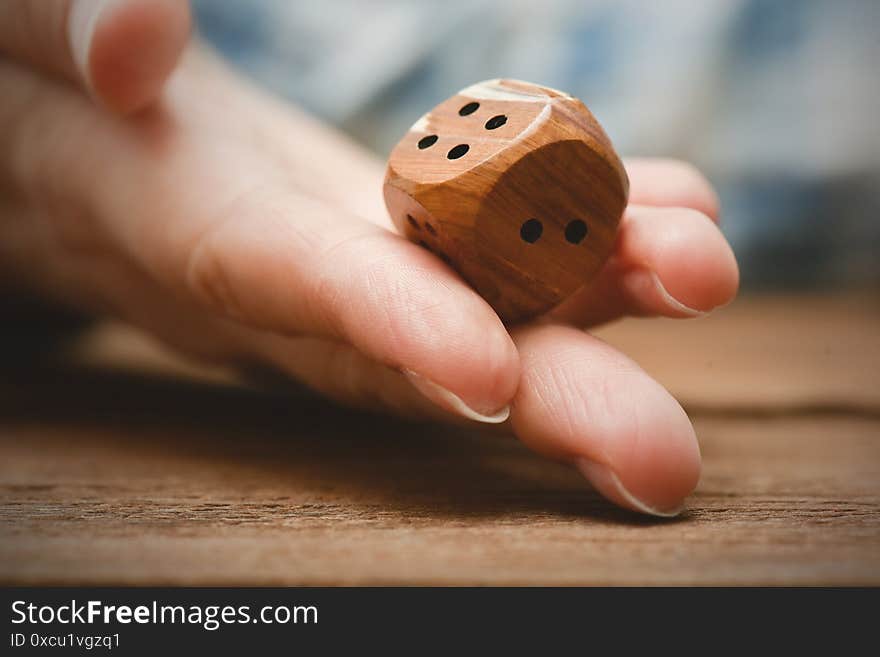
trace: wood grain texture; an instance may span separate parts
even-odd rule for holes
[[[438,105],[415,124],[390,154],[384,189],[387,209],[399,230],[411,240],[425,246],[462,274],[507,322],[518,321],[547,311],[590,280],[611,253],[628,194],[628,180],[621,162],[603,129],[582,102],[554,90],[513,80],[495,80],[474,85]]]
[[[655,323],[627,322],[603,332],[608,340],[629,344],[658,377],[680,390],[695,422],[705,461],[704,476],[684,515],[671,521],[643,518],[616,509],[588,490],[574,471],[531,455],[514,440],[469,430],[414,424],[342,410],[297,391],[260,392],[237,387],[214,375],[185,378],[186,369],[118,330],[107,329],[82,342],[70,364],[6,368],[0,381],[0,579],[6,583],[361,584],[880,584],[880,406],[874,392],[845,405],[868,372],[854,367],[857,349],[867,349],[868,368],[877,361],[868,337],[880,334],[880,317],[870,297],[743,300],[708,320],[681,324],[684,338]],[[835,333],[829,358],[823,358],[828,332]],[[757,410],[753,403],[764,389],[768,397]],[[828,397],[836,405],[810,406]]]
[[[752,296],[701,319],[691,321],[631,319],[601,328],[595,334],[623,350],[657,378],[693,411],[769,414],[835,412],[876,415],[880,412],[880,339],[880,294],[872,292],[846,295]]]

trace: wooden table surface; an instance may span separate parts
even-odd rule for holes
[[[193,369],[155,350],[139,336],[117,327],[103,327],[82,338],[64,362],[6,367],[0,379],[0,581],[7,583],[111,584],[880,584],[880,303],[877,295],[745,298],[706,319],[687,322],[630,320],[600,331],[603,338],[623,347],[677,395],[694,420],[704,457],[704,476],[682,517],[659,521],[617,510],[589,490],[575,471],[533,456],[514,440],[471,430],[409,423],[340,409],[296,391],[255,391],[231,385],[215,373]]]

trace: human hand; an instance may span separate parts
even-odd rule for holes
[[[624,315],[694,317],[728,302],[735,294],[739,274],[731,251],[716,225],[719,204],[705,179],[687,164],[643,159],[627,163],[632,189],[616,250],[595,283],[540,320],[507,330],[491,308],[444,263],[396,234],[381,202],[382,165],[321,124],[254,89],[206,52],[187,44],[190,18],[186,4],[169,0],[119,0],[111,2],[8,0],[0,9],[0,81],[0,179],[4,191],[0,217],[0,275],[45,298],[135,324],[189,355],[233,365],[264,364],[279,368],[317,391],[346,403],[422,417],[505,423],[536,452],[575,464],[601,493],[621,506],[658,515],[673,515],[697,482],[701,459],[692,426],[678,403],[628,358],[582,330]]]

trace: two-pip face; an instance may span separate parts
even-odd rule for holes
[[[518,81],[498,80],[473,85],[441,104],[418,121],[390,154],[384,194],[392,218],[407,237],[424,245],[455,267],[508,322],[524,319],[549,309],[587,282],[596,273],[612,249],[619,220],[626,203],[628,184],[622,165],[604,132],[582,103],[560,92]]]

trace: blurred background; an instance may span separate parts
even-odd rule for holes
[[[199,33],[238,67],[268,87],[341,128],[383,157],[417,117],[445,98],[477,80],[511,76],[564,90],[582,99],[598,117],[622,155],[676,156],[697,164],[720,190],[723,228],[738,255],[745,290],[804,289],[874,286],[880,279],[880,86],[876,69],[880,61],[880,2],[873,0],[681,0],[658,2],[643,0],[313,0],[195,0],[194,5]]]

